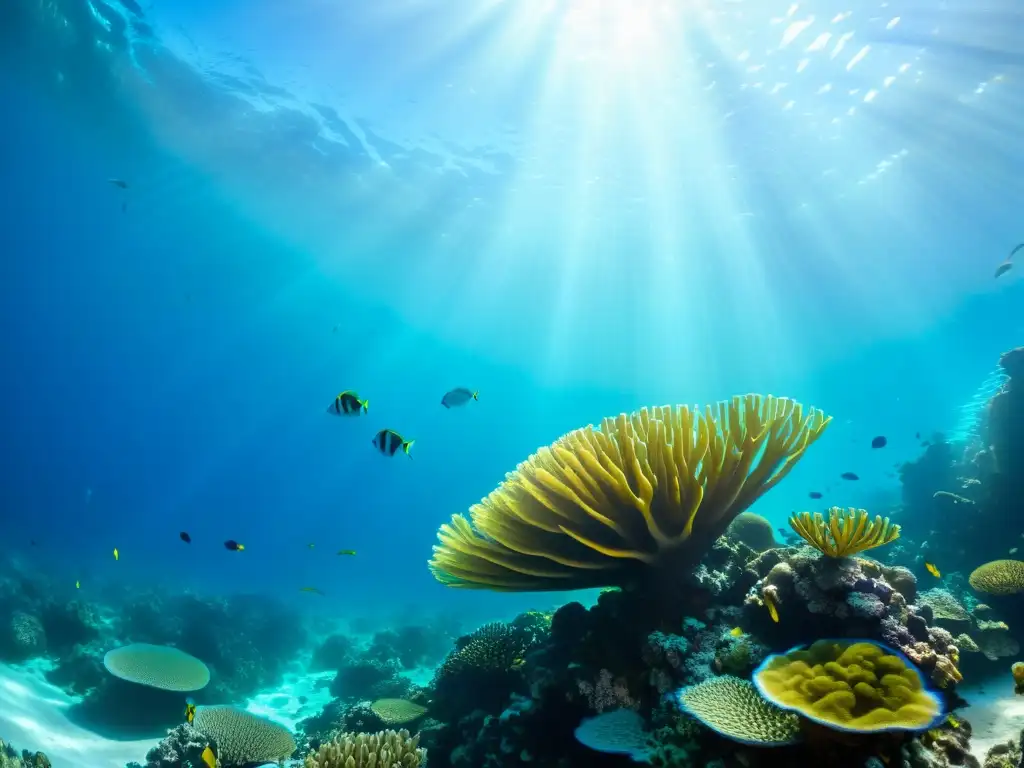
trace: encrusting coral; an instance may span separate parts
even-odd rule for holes
[[[873,642],[846,640],[820,640],[810,645],[769,657],[754,673],[753,681],[762,695],[776,705],[831,729],[863,733],[893,730],[926,730],[937,724],[943,718],[943,705],[938,695],[927,689],[922,675],[911,662],[900,653]]]
[[[425,759],[425,750],[418,747],[419,736],[410,736],[409,732],[388,730],[375,734],[342,733],[331,742],[321,745],[315,754],[308,755],[303,764],[305,768],[417,768]]]
[[[668,405],[603,420],[599,429],[589,426],[567,434],[517,467],[495,491],[471,509],[472,523],[460,514],[441,527],[430,568],[437,579],[448,586],[511,591],[545,591],[628,584],[648,569],[692,568],[733,519],[782,479],[829,424],[830,418],[788,399],[748,394],[701,410]]]
[[[834,506],[827,511],[827,518],[816,512],[813,516],[808,512],[793,514],[788,520],[793,530],[810,545],[825,555],[834,558],[849,556],[896,541],[900,534],[900,525],[890,523],[889,518],[876,517],[872,521],[866,510],[850,508],[846,510]]]
[[[766,700],[749,681],[726,675],[707,680],[699,684],[682,688],[674,696],[681,709],[720,735],[737,742],[760,746],[774,746],[794,743],[799,740],[799,719]]]
[[[988,562],[978,567],[970,574],[969,579],[970,586],[976,591],[999,596],[1011,595],[1024,591],[1024,561],[1004,559]]]

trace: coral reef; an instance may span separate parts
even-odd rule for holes
[[[680,709],[695,718],[712,731],[733,741],[746,744],[764,746],[774,746],[796,743],[800,738],[798,718],[774,705],[763,697],[751,682],[730,676],[720,676],[695,685],[682,688],[676,695]]]
[[[775,539],[772,524],[762,516],[748,511],[739,514],[726,529],[727,536],[749,547],[757,553],[774,547],[778,544]]]
[[[49,758],[44,754],[40,752],[31,753],[27,750],[23,750],[19,755],[12,747],[0,739],[0,768],[52,768]]]
[[[202,755],[205,749],[210,746],[214,754],[218,753],[216,741],[206,734],[202,733],[192,725],[183,723],[170,730],[165,738],[147,753],[145,768],[183,768],[183,766],[203,766]]]

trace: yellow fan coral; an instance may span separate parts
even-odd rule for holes
[[[940,697],[926,688],[925,678],[912,662],[900,653],[872,641],[854,640],[820,640],[807,647],[800,647],[770,657],[754,672],[753,681],[760,693],[773,704],[836,730],[864,733],[897,730],[927,730],[943,718],[943,709]]]
[[[1010,595],[1024,591],[1024,562],[1016,560],[1005,559],[992,561],[981,565],[970,574],[969,581],[972,588],[980,592],[996,595]]]
[[[873,521],[864,509],[846,509],[831,507],[824,518],[819,512],[812,515],[808,512],[790,515],[789,522],[794,531],[810,545],[829,557],[844,557],[887,544],[899,538],[901,527],[897,524],[890,523],[889,518],[875,517]]]
[[[622,585],[643,570],[693,566],[731,521],[783,478],[826,427],[831,418],[788,399],[748,394],[701,410],[682,406],[663,406],[603,420],[598,430],[591,426],[571,432],[522,463],[490,495],[470,510],[472,523],[460,514],[441,527],[430,568],[437,579],[448,586],[511,591],[544,591]]]

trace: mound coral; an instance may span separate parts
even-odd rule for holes
[[[1010,559],[990,561],[978,567],[970,574],[969,579],[970,586],[976,591],[1001,596],[1014,594],[1024,591],[1024,562]]]
[[[769,521],[760,515],[750,512],[741,512],[727,528],[727,535],[741,542],[755,551],[760,552],[777,546],[772,525]]]
[[[941,699],[925,687],[924,678],[908,659],[898,652],[871,641],[839,640],[820,640],[807,647],[799,647],[767,659],[754,673],[754,683],[763,696],[776,705],[833,729],[861,733],[897,730],[926,730],[941,721],[943,715]]]
[[[522,463],[489,496],[470,510],[471,521],[459,514],[440,528],[430,567],[436,579],[449,586],[507,591],[545,591],[623,585],[650,569],[691,568],[736,517],[784,477],[827,426],[831,418],[788,399],[748,394],[701,410],[668,405],[603,420],[599,429],[590,426],[571,432]]]
[[[168,691],[189,692],[200,690],[210,682],[210,672],[206,665],[198,659],[173,647],[138,643],[110,650],[104,657],[104,665],[109,672],[120,679]]]
[[[258,764],[281,761],[291,756],[297,745],[288,729],[271,721],[230,706],[206,706],[197,708],[193,724],[195,729],[216,742],[219,766],[240,766],[252,763]]]
[[[407,730],[397,731],[388,730],[375,734],[342,733],[331,742],[321,745],[315,754],[307,755],[303,764],[304,768],[417,768],[425,759],[426,751],[418,747],[419,735],[411,736]]]
[[[386,725],[391,726],[405,725],[422,717],[428,710],[424,707],[408,700],[391,698],[375,700],[370,706],[371,711]]]
[[[676,700],[681,709],[717,733],[731,740],[750,745],[771,746],[795,743],[799,738],[799,719],[794,715],[781,709],[766,700],[751,682],[727,675],[709,679],[696,685],[683,688],[676,693]]]
[[[827,511],[827,518],[816,512],[813,516],[808,512],[793,514],[788,520],[793,530],[810,545],[827,556],[836,558],[848,556],[890,543],[900,536],[900,525],[890,523],[889,518],[875,517],[873,521],[864,509],[845,509],[833,507]]]
[[[507,672],[522,664],[522,658],[528,648],[530,640],[528,635],[507,624],[494,622],[482,626],[470,635],[466,643],[452,651],[439,668],[436,675],[438,679],[457,676],[467,670],[489,672]]]

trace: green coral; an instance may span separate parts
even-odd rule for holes
[[[758,514],[751,512],[742,512],[730,524],[726,531],[726,535],[742,543],[756,552],[762,552],[777,546],[774,536],[773,526],[767,519]]]
[[[314,754],[307,755],[302,768],[416,768],[426,761],[426,751],[418,746],[419,735],[411,736],[408,731],[389,731],[372,734],[342,733],[331,742],[321,745]]]
[[[754,673],[754,683],[763,696],[778,706],[836,730],[864,733],[895,730],[917,731],[930,729],[943,716],[941,699],[925,687],[925,680],[915,666],[900,653],[870,641],[846,640],[820,640],[807,647],[797,648],[768,658]]]
[[[174,647],[137,643],[113,649],[104,655],[104,665],[111,674],[126,681],[173,692],[192,692],[202,689],[210,682],[209,668],[200,660]]]
[[[425,707],[410,701],[403,699],[388,698],[375,700],[370,706],[371,711],[380,719],[383,724],[390,726],[404,725],[412,722],[423,716],[428,711]]]
[[[799,718],[768,702],[749,681],[726,675],[710,679],[699,684],[683,688],[676,694],[678,703],[681,709],[721,736],[740,743],[762,746],[791,744],[799,739]]]
[[[282,761],[291,756],[297,746],[292,734],[283,726],[240,709],[228,706],[205,706],[197,708],[193,724],[196,730],[217,743],[218,768]]]
[[[1004,559],[991,561],[980,566],[971,573],[969,577],[970,586],[976,591],[999,596],[1016,594],[1024,590],[1024,561]]]

